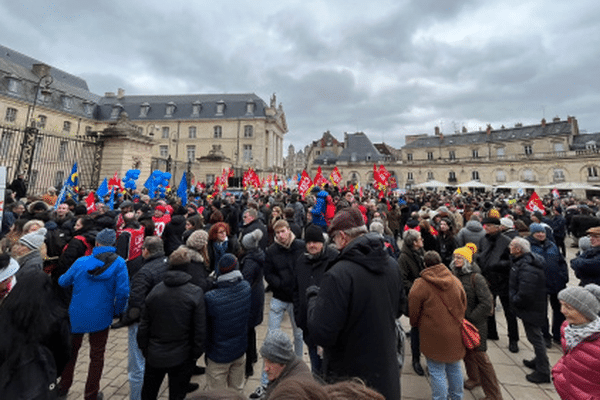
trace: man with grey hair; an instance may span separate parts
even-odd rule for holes
[[[329,234],[341,253],[333,265],[323,276],[320,288],[312,286],[307,289],[308,305],[308,331],[315,343],[324,349],[323,376],[329,383],[357,376],[389,399],[400,399],[400,370],[396,354],[396,344],[395,319],[399,318],[405,308],[406,298],[402,285],[402,279],[397,262],[387,254],[383,240],[379,234],[368,233],[361,213],[357,208],[352,207],[339,210],[329,227]]]
[[[511,267],[509,279],[509,298],[511,306],[515,311],[516,316],[522,320],[528,340],[534,348],[535,358],[531,360],[524,359],[523,363],[527,368],[535,369],[533,373],[526,375],[526,379],[533,383],[550,383],[550,367],[543,336],[542,329],[546,321],[547,315],[546,282],[544,268],[544,260],[538,255],[531,253],[530,242],[524,238],[518,237],[510,241],[509,248],[511,259]]]
[[[239,239],[257,229],[261,230],[263,234],[262,238],[259,243],[259,247],[264,251],[268,246],[268,239],[267,228],[265,224],[258,218],[258,212],[256,209],[249,207],[243,212],[242,217],[243,224],[240,235]]]

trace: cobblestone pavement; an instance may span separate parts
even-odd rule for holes
[[[500,341],[488,341],[488,354],[492,362],[501,385],[504,399],[524,400],[529,399],[541,400],[552,399],[560,399],[555,390],[553,384],[532,384],[525,379],[525,374],[532,372],[522,365],[522,360],[534,358],[533,349],[525,337],[523,326],[519,323],[520,340],[519,345],[520,351],[515,354],[508,352],[508,339],[506,333],[506,323],[502,309],[497,308],[497,321]],[[110,331],[106,350],[104,371],[101,381],[101,390],[107,400],[122,400],[129,399],[129,385],[127,375],[127,328]],[[406,364],[401,375],[402,398],[407,400],[430,399],[431,395],[428,378],[415,375],[410,364],[410,345],[407,345]],[[68,396],[68,400],[82,399],[89,360],[89,348],[86,335],[80,351],[74,377],[74,381]],[[251,394],[259,384],[262,360],[259,356],[254,375],[247,380],[244,391],[246,395]],[[264,322],[257,328],[258,349],[265,337],[268,318],[268,305],[272,294],[267,293]],[[561,356],[561,348],[555,344],[548,352],[551,365],[555,364]],[[479,399],[484,396],[482,389],[478,387],[471,391],[465,390],[465,400]],[[200,387],[196,393],[207,389],[205,376],[194,376],[191,381],[199,383]],[[290,321],[286,313],[281,328],[292,337]],[[160,393],[160,399],[168,399],[167,378],[165,377]],[[568,262],[574,257],[577,249],[568,247]],[[570,285],[575,285],[579,282],[570,269]],[[403,326],[409,331],[409,325],[407,317],[402,317]],[[304,360],[310,365],[306,345],[304,351]],[[204,366],[204,357],[198,361],[198,365]],[[422,356],[422,365],[426,364]]]

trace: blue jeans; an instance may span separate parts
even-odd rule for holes
[[[140,400],[142,390],[145,366],[145,360],[138,345],[137,338],[137,334],[139,326],[139,323],[134,323],[128,327],[128,377],[130,385],[130,400]]]
[[[460,360],[453,363],[443,363],[427,358],[427,363],[431,377],[432,400],[445,400],[449,399],[454,400],[459,400],[463,398],[463,378]]]
[[[317,347],[316,345],[312,346],[307,345],[311,364],[311,372],[315,375],[322,376],[322,363],[323,361],[321,357],[318,353]]]
[[[270,304],[270,309],[267,336],[270,331],[280,329],[281,323],[285,312],[287,312],[290,318],[293,332],[294,334],[294,346],[296,355],[301,358],[303,354],[303,334],[301,329],[296,326],[293,309],[293,303],[285,302],[272,297]],[[266,373],[263,369],[261,377],[261,383],[263,386],[267,386],[268,380]]]

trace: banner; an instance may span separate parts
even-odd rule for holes
[[[313,181],[313,184],[317,186],[322,186],[328,183],[328,181],[323,177],[321,166],[319,166],[317,172]]]
[[[182,205],[184,208],[187,204],[187,190],[188,192],[187,183],[187,174],[184,170],[184,172],[182,176],[181,181],[177,189],[177,195],[180,197]]]
[[[540,198],[538,194],[534,191],[529,200],[525,208],[531,212],[541,211],[545,216],[545,209],[541,199]]]
[[[337,166],[336,165],[331,173],[329,178],[332,182],[334,186],[337,186],[342,180],[342,176]]]
[[[298,185],[298,190],[300,194],[304,197],[312,185],[312,182],[307,172],[304,170],[300,179],[300,181]]]

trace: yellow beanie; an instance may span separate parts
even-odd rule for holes
[[[457,248],[454,252],[454,254],[458,254],[462,256],[470,263],[472,262],[472,258],[473,254],[471,250],[467,247],[460,247],[462,248]]]
[[[477,253],[478,248],[477,247],[474,243],[468,243],[464,246],[471,250],[473,255],[476,253]]]
[[[488,217],[497,218],[499,219],[500,218],[500,214],[498,210],[494,209],[491,209],[488,213]]]

